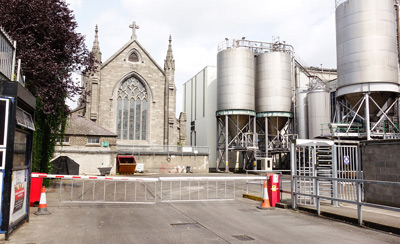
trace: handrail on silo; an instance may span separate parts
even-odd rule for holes
[[[347,0],[335,0],[335,8],[336,8],[343,3],[349,1]]]
[[[252,50],[254,53],[258,54],[266,52],[273,51],[286,52],[292,54],[294,53],[294,49],[292,45],[287,44],[284,42],[276,42],[272,43],[259,41],[253,41],[242,39],[238,40],[234,39],[231,40],[225,37],[225,41],[220,42],[218,45],[218,52],[228,49],[233,48],[243,48]]]
[[[9,79],[12,80],[13,76],[13,70],[15,63],[15,41],[13,46],[13,42],[11,39],[7,34],[1,26],[0,29],[0,73]]]

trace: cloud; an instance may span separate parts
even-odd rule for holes
[[[66,0],[66,3],[69,4],[70,9],[77,9],[81,7],[82,5],[82,1],[84,0]]]
[[[178,90],[178,104],[183,100],[181,93],[183,83],[188,80],[207,65],[216,65],[217,45],[226,38],[232,39],[245,37],[249,40],[272,42],[272,36],[279,36],[281,41],[285,41],[294,47],[296,53],[310,65],[315,66],[322,64],[327,68],[336,68],[336,57],[334,16],[335,6],[334,1],[308,0],[250,0],[246,1],[238,0],[170,0],[166,1],[154,0],[122,0],[118,1],[74,0],[67,0],[74,8],[79,26],[79,30],[87,36],[87,43],[90,49],[93,41],[95,24],[99,24],[99,33],[100,47],[103,54],[103,62],[107,59],[130,39],[131,31],[128,27],[134,20],[141,27],[137,32],[138,40],[162,67],[167,51],[169,34],[171,34],[174,55],[176,62],[175,82]]]

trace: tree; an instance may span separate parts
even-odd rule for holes
[[[93,59],[84,43],[84,36],[76,32],[77,23],[73,14],[64,0],[0,0],[0,24],[13,39],[17,41],[17,58],[22,59],[22,68],[27,79],[26,87],[37,99],[35,122],[36,130],[34,136],[33,171],[48,172],[49,168],[49,162],[53,155],[56,137],[65,132],[66,120],[69,112],[68,107],[65,103],[65,99],[81,93],[83,89],[76,85],[71,77],[72,72],[87,70],[92,68]]]

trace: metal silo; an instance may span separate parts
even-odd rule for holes
[[[307,95],[308,105],[308,123],[309,139],[312,139],[324,133],[322,129],[324,125],[327,128],[328,123],[330,123],[330,107],[329,92],[320,88],[319,90],[315,90],[309,91]]]
[[[389,98],[395,96],[399,93],[398,69],[398,57],[396,23],[396,13],[393,0],[349,0],[338,3],[336,10],[336,32],[338,81],[337,97],[345,99],[351,106],[359,106],[352,109],[365,112],[365,119],[367,138],[370,139],[370,121],[378,121],[379,117],[377,114],[384,104],[387,103]],[[370,100],[374,103],[369,105]]]
[[[258,55],[257,59],[256,104],[256,109],[257,113],[264,112],[291,112],[291,108],[292,90],[291,86],[292,80],[292,62],[290,54],[283,52],[269,52]]]
[[[281,130],[288,120],[288,118],[293,117],[291,112],[292,100],[292,59],[290,53],[284,52],[266,52],[259,55],[256,60],[256,107],[257,117],[268,117],[274,126],[269,126],[268,129],[270,135],[275,135]]]
[[[299,88],[296,88],[296,116],[297,128],[298,138],[301,139],[308,139],[308,126],[307,95],[307,91],[303,89]]]
[[[218,93],[217,102],[217,108],[219,111],[224,110],[248,110],[255,111],[255,89],[254,85],[255,79],[254,58],[254,54],[251,50],[242,48],[229,48],[219,52],[217,56],[217,76],[218,86],[217,95]]]
[[[217,57],[217,136],[219,163],[225,162],[225,171],[229,171],[229,167],[235,167],[235,170],[239,168],[238,162],[242,160],[244,168],[249,157],[247,151],[256,149],[257,142],[255,130],[256,125],[255,116],[255,64],[253,51],[249,48],[245,47],[240,44],[241,41],[234,40],[230,44],[220,48]],[[219,165],[217,162],[217,170]]]

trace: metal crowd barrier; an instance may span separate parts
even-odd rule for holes
[[[246,186],[246,191],[248,191],[247,185],[250,180],[257,180],[264,181],[267,177],[251,176],[247,177],[159,177],[160,185],[160,196],[161,202],[170,202],[193,201],[210,201],[233,200],[236,198],[236,192],[238,187],[237,182],[243,182]]]
[[[361,197],[362,191],[362,185],[365,183],[376,184],[390,186],[395,186],[400,187],[400,182],[373,181],[373,180],[348,179],[328,177],[305,176],[301,176],[293,175],[293,182],[300,178],[310,179],[314,181],[315,189],[314,194],[301,193],[294,191],[292,193],[292,208],[296,210],[297,202],[297,196],[304,196],[311,197],[316,199],[316,203],[317,213],[319,217],[321,213],[320,208],[320,200],[322,199],[353,204],[357,204],[358,222],[361,226],[363,222],[362,213],[362,206],[366,206],[376,208],[393,211],[400,212],[400,208],[369,203],[363,202]],[[342,182],[354,182],[356,185],[356,190],[357,196],[356,200],[350,200],[342,199],[331,197],[323,196],[319,195],[319,180],[324,180]],[[295,185],[293,189],[297,189]]]
[[[58,187],[59,187],[60,201],[65,202],[94,203],[156,203],[157,186],[158,178],[119,177],[67,175],[32,174],[32,177],[56,179],[60,179]]]

